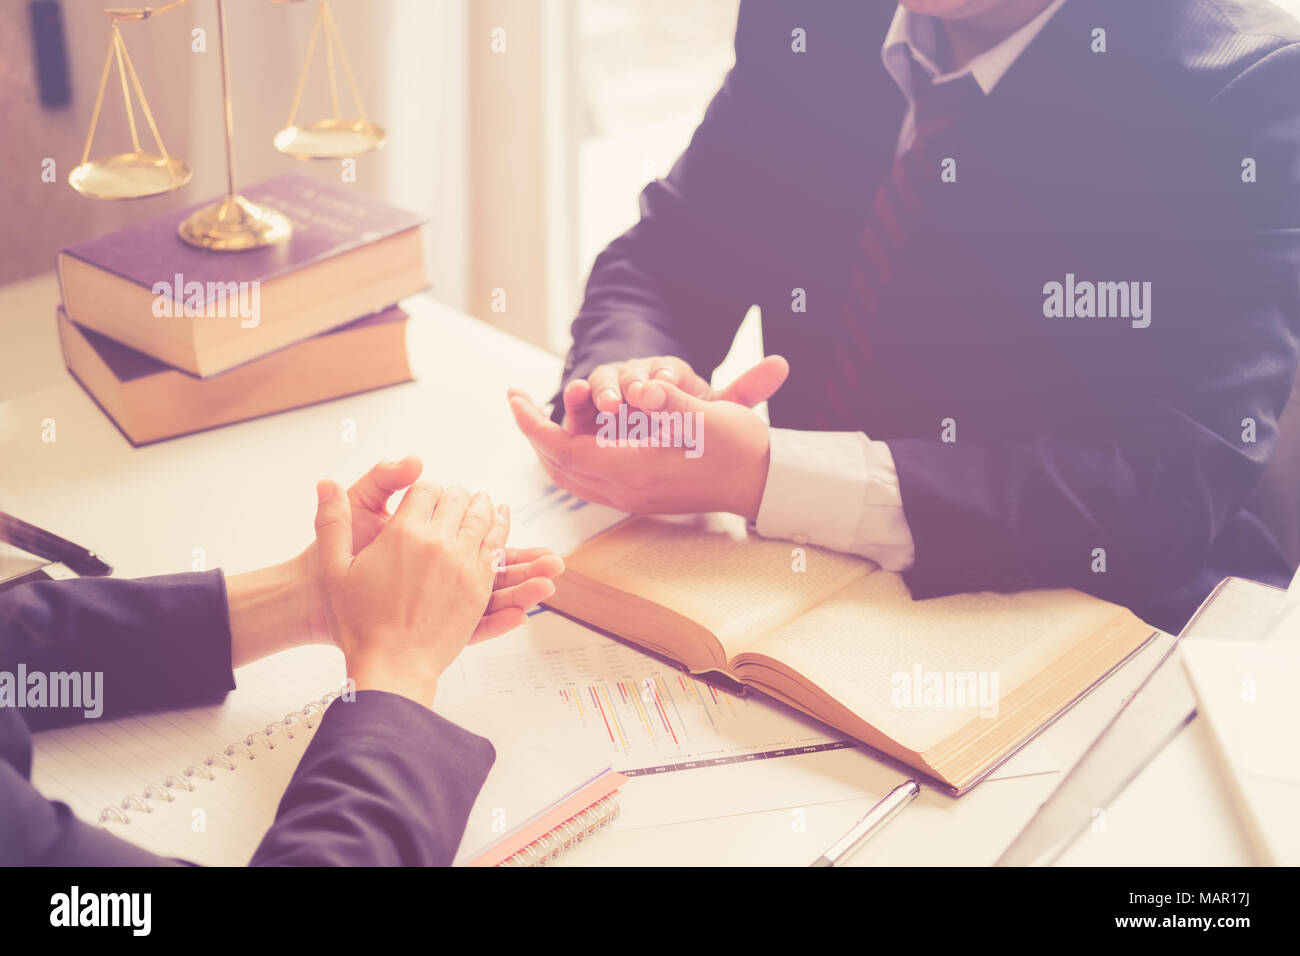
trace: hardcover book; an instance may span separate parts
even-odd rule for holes
[[[794,559],[789,542],[756,537],[713,516],[687,523],[647,518],[629,518],[568,554],[548,607],[646,648],[706,678],[719,676],[765,693],[946,784],[956,794],[969,790],[1143,645],[1156,633],[1127,609],[1074,590],[1033,590],[1010,594],[984,592],[913,601],[901,577],[865,559],[808,546]]]
[[[214,252],[191,247],[177,237],[177,226],[193,209],[185,209],[62,249],[56,258],[65,309],[74,323],[100,333],[154,358],[199,376],[210,376],[381,309],[427,287],[420,230],[421,218],[341,186],[332,186],[301,175],[288,175],[246,189],[247,196],[289,216],[294,232],[286,243],[243,252]]]
[[[412,380],[406,347],[407,314],[397,306],[389,308],[205,379],[183,372],[72,322],[61,307],[58,314],[60,339],[67,368],[135,446]]]

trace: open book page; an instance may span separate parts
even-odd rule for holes
[[[746,649],[753,640],[787,622],[877,566],[863,559],[812,547],[796,547],[787,542],[746,535],[743,522],[713,515],[687,522],[638,517],[589,543],[565,560],[570,570],[672,609],[704,626],[716,636],[728,658]]]
[[[778,661],[906,749],[921,752],[978,716],[997,717],[999,701],[1074,645],[1100,630],[1123,610],[1074,590],[1039,590],[1010,594],[984,592],[913,601],[899,575],[879,571],[852,585],[755,644],[750,651]],[[742,678],[747,654],[739,663]]]

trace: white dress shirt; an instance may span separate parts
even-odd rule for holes
[[[915,563],[915,545],[904,513],[896,468],[889,445],[859,432],[816,432],[774,428],[770,430],[770,465],[755,526],[758,534],[864,555],[888,571],[905,571]],[[937,84],[971,75],[987,96],[1064,2],[1056,0],[1031,21],[993,47],[976,56],[957,72],[940,73],[941,25],[933,18],[914,14],[899,5],[881,48],[882,62],[910,104],[900,131],[898,153],[910,147],[914,137],[909,53]]]

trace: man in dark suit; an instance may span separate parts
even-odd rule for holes
[[[1282,584],[1290,571],[1267,528],[1245,507],[1272,448],[1297,363],[1300,251],[1300,25],[1266,0],[930,0],[803,3],[742,0],[734,66],[672,172],[643,191],[640,221],[597,258],[578,317],[553,423],[524,394],[511,393],[513,413],[556,482],[580,495],[638,512],[733,511],[755,522],[758,533],[860,553],[903,575],[915,599],[976,590],[1076,587],[1132,607],[1149,622],[1176,632],[1216,582],[1229,573]],[[595,416],[621,407],[693,415],[703,454],[662,447],[618,447]],[[750,305],[760,305],[766,359],[726,390],[708,383]],[[771,429],[746,407],[770,397]]]
[[[563,563],[547,550],[505,550],[509,510],[493,508],[488,496],[419,483],[420,460],[378,465],[345,494],[332,482],[320,482],[315,544],[283,565],[226,578],[220,571],[136,580],[86,579],[21,584],[0,593],[0,672],[102,672],[102,717],[217,703],[235,686],[232,668],[290,646],[311,642],[338,643],[357,693],[328,707],[280,803],[276,819],[251,860],[254,865],[447,865],[456,854],[469,812],[496,756],[490,743],[430,711],[439,675],[469,641],[496,636],[523,623],[526,608],[554,593],[551,580]],[[0,865],[174,865],[75,818],[66,805],[45,799],[31,784],[31,732],[83,719],[83,710],[8,707],[0,696]],[[408,489],[390,518],[386,501],[401,488]]]

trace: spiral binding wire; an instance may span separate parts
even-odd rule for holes
[[[615,796],[611,794],[544,835],[497,865],[503,867],[523,867],[544,866],[564,853],[572,849],[588,837],[607,826],[617,818],[620,808]]]
[[[130,811],[147,814],[154,812],[154,804],[174,802],[176,790],[191,792],[199,789],[195,779],[210,781],[218,779],[213,769],[223,769],[230,773],[236,771],[238,764],[235,758],[251,761],[257,758],[258,749],[275,750],[277,736],[294,739],[294,726],[300,723],[305,730],[314,729],[313,719],[318,719],[332,702],[340,696],[338,692],[329,692],[317,701],[310,701],[299,710],[290,712],[280,721],[271,722],[263,731],[256,731],[228,746],[220,753],[211,754],[200,764],[190,764],[179,774],[167,774],[161,786],[152,782],[145,787],[142,794],[129,794],[116,805],[107,806],[101,812],[98,823],[102,825],[112,822],[131,824]]]

